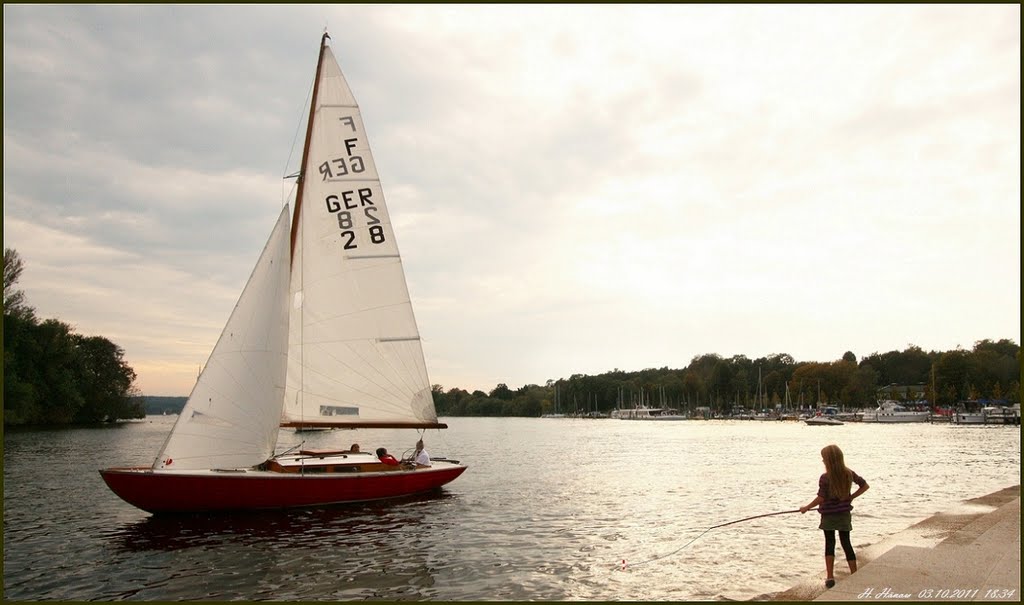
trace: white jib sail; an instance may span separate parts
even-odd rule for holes
[[[288,378],[282,422],[346,426],[385,423],[413,426],[436,423],[436,415],[418,331],[395,236],[358,106],[330,49],[325,46],[306,162],[302,172],[302,206],[296,210],[296,241],[293,256]]]
[[[188,470],[251,467],[268,459],[273,453],[277,441],[287,366],[290,219],[289,206],[285,205],[266,245],[233,311],[168,439],[153,465],[155,469]]]

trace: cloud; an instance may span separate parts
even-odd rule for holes
[[[486,389],[609,369],[686,364],[693,355],[790,353],[799,359],[837,359],[844,351],[917,345],[942,349],[1019,333],[1020,34],[1018,6],[771,6],[684,5],[600,6],[20,6],[5,7],[4,243],[22,252],[29,303],[124,345],[145,389],[189,388],[292,186],[280,177],[296,170],[318,36],[328,26],[335,53],[358,99],[395,226],[433,380],[449,386]]]

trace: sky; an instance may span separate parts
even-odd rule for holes
[[[398,240],[432,384],[489,391],[502,382],[512,388],[575,375],[685,366],[699,354],[757,357],[785,353],[800,361],[828,361],[919,346],[926,351],[970,348],[981,339],[1020,341],[1020,5],[390,5],[114,6],[5,4],[3,239],[25,262],[19,286],[39,317],[63,320],[81,334],[104,336],[122,347],[144,395],[188,395],[241,291],[291,187],[282,177],[296,171],[318,47],[324,29],[360,106]]]

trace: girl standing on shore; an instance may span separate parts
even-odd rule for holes
[[[820,451],[826,472],[820,476],[818,494],[808,505],[799,508],[802,514],[817,506],[821,517],[819,528],[824,531],[825,545],[826,588],[835,586],[834,569],[836,534],[837,530],[851,574],[857,571],[856,556],[850,538],[852,527],[852,500],[863,494],[869,487],[868,483],[861,477],[845,466],[843,453],[837,445],[828,445]],[[851,494],[852,483],[857,483],[858,489]]]

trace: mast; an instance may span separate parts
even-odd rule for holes
[[[329,34],[325,31],[322,37],[315,75],[313,90],[310,106],[302,156],[297,182],[298,186],[292,220],[290,246],[290,262],[293,262],[300,214],[302,206],[305,173],[311,139],[313,123],[316,110],[319,89],[321,68],[326,46],[326,40],[330,38]]]
[[[300,216],[305,186],[305,174],[314,120],[318,98],[321,70],[326,44],[329,35],[325,30],[321,42],[311,98],[303,149],[297,181],[297,189],[290,234],[289,267],[293,268]],[[300,400],[304,398],[304,389],[300,387],[295,396]],[[305,371],[305,364],[301,363],[300,370],[304,377]],[[304,347],[300,346],[300,356],[304,357]],[[304,329],[300,325],[300,330]]]

